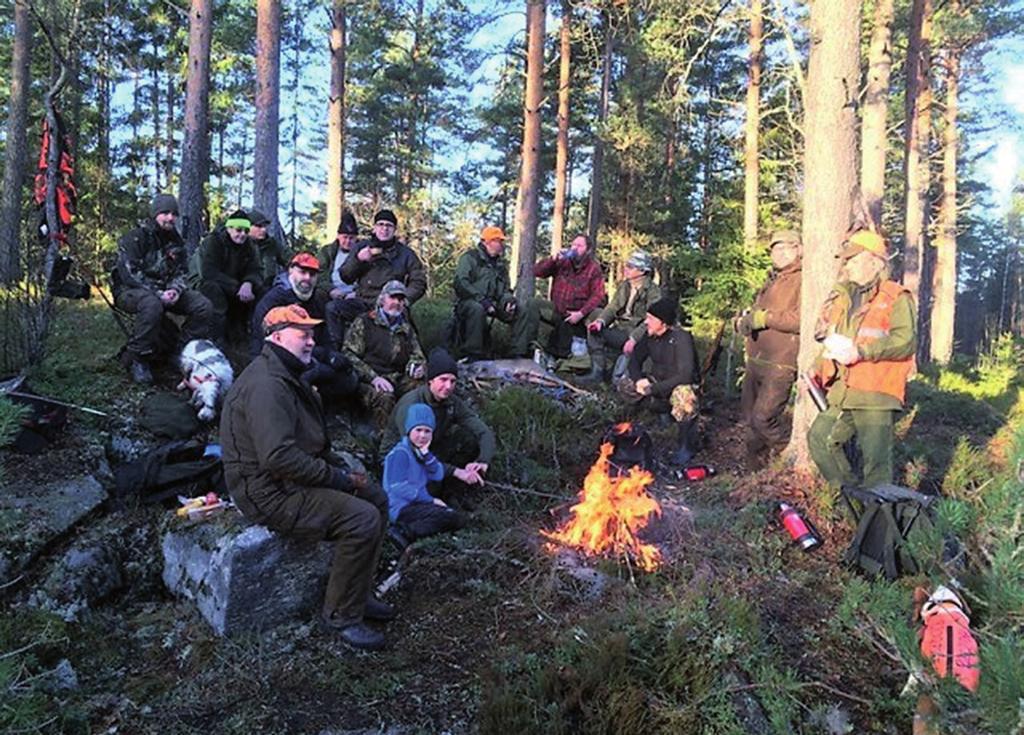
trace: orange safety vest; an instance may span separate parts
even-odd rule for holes
[[[866,391],[881,392],[896,397],[900,402],[904,402],[907,379],[915,367],[915,355],[897,360],[861,361],[848,367],[845,380],[849,388]],[[864,315],[854,336],[854,344],[859,347],[868,345],[889,335],[894,304],[901,295],[910,292],[895,281],[882,281],[875,296],[857,312]]]

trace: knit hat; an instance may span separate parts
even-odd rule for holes
[[[403,282],[396,280],[390,280],[382,288],[381,293],[390,296],[402,295],[407,297],[407,288]]]
[[[883,260],[889,260],[890,258],[884,237],[880,234],[869,230],[859,230],[851,235],[847,241],[847,246],[840,254],[840,258],[847,260],[862,252],[868,252]]]
[[[458,365],[454,359],[444,348],[436,347],[430,353],[428,357],[426,376],[428,381],[445,374],[458,375]]]
[[[412,430],[418,426],[426,426],[433,430],[436,428],[436,422],[433,410],[428,405],[421,403],[414,403],[409,408],[406,417],[404,429],[405,434],[408,435]]]
[[[262,323],[264,334],[267,335],[288,327],[314,327],[321,324],[323,320],[311,318],[304,308],[296,304],[271,308],[265,316]]]
[[[350,211],[345,211],[342,216],[337,230],[337,234],[358,235],[358,228],[356,220],[354,216]]]
[[[289,267],[296,266],[316,272],[320,272],[320,265],[318,259],[312,254],[308,252],[300,252],[293,257],[289,263]]]
[[[177,200],[172,194],[162,193],[156,195],[151,202],[150,211],[150,216],[155,217],[159,214],[171,212],[178,215],[179,210]]]
[[[777,230],[772,233],[770,240],[770,247],[774,247],[776,244],[787,243],[794,244],[799,246],[801,242],[800,234],[793,230]]]
[[[665,297],[655,302],[648,307],[647,312],[657,318],[668,326],[672,326],[676,321],[678,317],[678,304],[675,298]]]
[[[488,226],[483,228],[480,235],[480,239],[485,242],[491,240],[507,240],[506,236],[501,228],[496,226]]]
[[[248,214],[243,209],[237,209],[226,219],[225,226],[229,228],[248,230],[251,226],[251,221]]]
[[[626,265],[650,274],[653,270],[653,261],[651,255],[645,250],[639,249],[632,252],[626,263]]]
[[[251,226],[257,226],[264,227],[272,223],[268,217],[258,210],[254,209],[250,209],[248,213],[248,218],[251,223]]]
[[[397,227],[398,224],[396,215],[390,210],[384,209],[377,212],[374,217],[374,223],[382,222],[389,222]]]

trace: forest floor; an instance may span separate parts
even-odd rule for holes
[[[616,559],[589,562],[607,580],[600,590],[574,576],[539,532],[555,527],[553,511],[571,503],[598,451],[599,436],[623,412],[608,398],[580,407],[562,405],[527,388],[509,387],[478,401],[500,440],[492,479],[559,498],[488,489],[465,531],[419,543],[389,599],[401,613],[386,629],[389,646],[380,653],[356,653],[309,621],[218,639],[190,602],[175,599],[162,587],[160,539],[169,511],[149,506],[117,510],[109,502],[47,547],[20,579],[0,591],[0,682],[9,701],[0,706],[0,723],[12,732],[203,733],[898,733],[910,728],[913,701],[898,696],[908,672],[854,605],[869,585],[840,563],[853,529],[840,508],[821,502],[818,486],[777,466],[755,474],[744,472],[737,400],[709,391],[708,446],[697,459],[719,470],[714,478],[689,484],[660,466],[653,493],[667,505],[684,508],[662,566],[648,574]],[[97,472],[114,436],[126,430],[144,395],[112,359],[122,338],[102,301],[61,305],[45,361],[29,378],[36,392],[111,412],[107,420],[74,413],[68,428],[46,454],[28,458],[1,449],[6,484],[33,478],[41,488],[60,478]],[[912,406],[901,426],[900,469],[920,487],[939,486],[958,437],[966,433],[979,446],[1000,429],[1011,403],[1005,395],[982,404],[921,384],[912,390]],[[83,537],[116,546],[127,562],[121,590],[70,622],[40,606],[37,594],[56,559]],[[792,546],[774,514],[780,498],[809,509],[826,541],[822,549],[809,555]],[[73,666],[78,684],[61,691],[39,685],[64,658]],[[909,632],[911,579],[890,587],[906,600]],[[19,531],[0,517],[8,543]]]

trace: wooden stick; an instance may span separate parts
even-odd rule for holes
[[[486,484],[497,489],[540,497],[564,501],[568,499],[564,496],[556,495],[519,487],[503,483],[487,480]]]

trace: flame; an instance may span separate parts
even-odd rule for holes
[[[623,422],[612,426],[613,430],[616,434],[620,435],[624,434],[628,432],[632,429],[632,424],[629,422]]]
[[[570,509],[570,519],[553,532],[541,532],[547,537],[557,542],[577,548],[590,555],[612,554],[616,555],[629,554],[645,572],[654,570],[661,562],[660,550],[654,545],[642,543],[636,534],[647,525],[652,514],[661,516],[660,504],[643,489],[655,480],[652,474],[637,467],[631,468],[627,476],[611,477],[608,472],[609,460],[613,447],[609,442],[601,445],[599,456],[584,480],[579,502]]]

